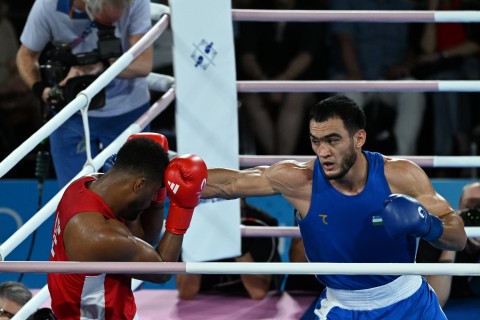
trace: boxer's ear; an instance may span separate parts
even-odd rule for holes
[[[366,134],[365,130],[362,129],[356,132],[354,136],[354,146],[357,148],[361,148],[365,144],[366,138]]]

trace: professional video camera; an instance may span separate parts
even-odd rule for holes
[[[42,308],[35,311],[31,316],[26,319],[28,320],[57,320],[57,317],[55,316],[50,308]]]
[[[59,111],[68,103],[74,99],[78,93],[90,85],[97,77],[97,75],[85,75],[70,79],[63,88],[58,85],[67,75],[71,66],[78,66],[95,64],[101,61],[107,68],[110,59],[120,57],[123,53],[120,39],[116,37],[114,33],[116,27],[103,25],[96,23],[98,34],[97,49],[88,52],[73,54],[70,44],[57,44],[50,50],[45,53],[46,61],[40,67],[43,82],[52,87],[49,97],[50,105],[54,111]],[[103,89],[92,100],[88,109],[97,109],[103,107],[105,100],[105,94]]]
[[[462,218],[465,226],[480,226],[480,210],[476,208],[469,208],[461,211],[460,215]]]

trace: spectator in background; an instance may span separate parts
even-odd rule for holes
[[[90,83],[93,79],[105,70],[113,60],[137,43],[151,27],[150,0],[61,0],[57,1],[37,0],[32,7],[20,39],[22,43],[17,54],[17,66],[24,81],[42,102],[54,108],[56,112],[73,99],[65,94]],[[150,98],[146,77],[152,69],[153,47],[149,46],[105,88],[105,101],[92,99],[88,109],[91,149],[93,158],[150,107]],[[51,134],[49,139],[56,175],[61,187],[67,184],[82,168],[86,161],[84,128],[80,113],[76,113]],[[97,59],[80,62],[61,62],[63,72],[58,72],[59,55],[65,58],[65,48],[70,48],[73,54],[89,53],[90,57],[99,47],[107,47],[108,59],[93,55]],[[39,65],[42,51],[48,49],[48,44],[53,44],[56,50],[46,50],[55,54],[43,70],[48,70],[47,66],[57,66],[49,77],[41,77]],[[98,44],[102,37],[102,46]],[[110,57],[114,51],[115,57]]]
[[[310,80],[319,78],[320,69],[317,64],[321,61],[321,45],[324,33],[319,23],[288,23],[242,22],[239,26],[239,47],[238,51],[239,67],[239,78],[246,80],[271,80],[275,81],[292,80]],[[258,148],[256,152],[266,154],[294,154],[302,131],[307,105],[313,104],[314,94],[305,92],[291,93],[273,92],[275,93],[250,93],[242,95],[240,99],[253,131]],[[291,10],[300,9],[318,9],[317,1],[289,0],[271,0],[256,4],[252,8]]]
[[[192,299],[200,292],[213,292],[239,294],[246,294],[252,299],[258,300],[264,298],[270,290],[279,290],[283,277],[278,275],[258,274],[244,274],[240,275],[224,274],[215,275],[215,274],[202,275],[198,274],[177,274],[175,278],[180,299]],[[278,238],[252,238],[244,237],[242,240],[242,255],[238,257],[230,259],[224,259],[220,262],[281,262],[277,248],[278,244]],[[275,218],[253,206],[249,205],[242,197],[241,202],[241,224],[249,226],[277,226],[278,222]]]
[[[480,297],[480,277],[476,276],[426,276],[427,280],[437,294],[441,306],[445,305],[449,298]],[[447,263],[476,263],[480,262],[480,238],[468,238],[465,249],[459,252],[451,251],[443,251],[435,248],[425,241],[420,242],[419,250],[417,256],[417,262],[422,263],[430,263],[434,262]],[[465,226],[480,226],[480,182],[475,182],[466,185],[463,189],[459,202],[460,214],[464,221]]]
[[[415,72],[418,78],[429,80],[472,80],[479,79],[479,63],[477,55],[480,51],[480,47],[478,43],[472,40],[472,31],[467,24],[457,23],[427,23],[422,34],[421,44],[422,54],[419,58]],[[470,104],[467,93],[455,92],[431,92],[433,106],[434,120],[434,155],[452,155],[456,154],[465,155],[469,154],[470,148],[469,131],[471,127]],[[462,0],[448,0],[444,1],[434,0],[428,0],[428,10],[463,10]]]
[[[22,307],[32,298],[32,294],[26,286],[19,282],[12,281],[8,281],[0,284],[0,320],[5,320],[10,319],[19,312]],[[51,309],[47,308],[40,308],[31,315],[27,320],[57,320]]]
[[[0,0],[0,37],[2,40],[2,50],[0,50],[0,159],[4,158],[34,132],[33,130],[40,126],[40,114],[37,101],[29,89],[22,80],[18,72],[15,61],[18,48],[18,38],[14,28],[7,15],[7,6],[3,0]]]
[[[4,96],[10,94],[24,94],[29,91],[27,86],[23,82],[18,73],[15,60],[17,51],[19,46],[18,43],[18,38],[12,24],[7,16],[7,7],[3,0],[0,0],[0,32],[2,39],[2,49],[0,52],[0,93]]]
[[[32,294],[29,289],[19,282],[9,281],[0,284],[0,319],[10,319],[32,298]]]
[[[354,23],[336,22],[331,24],[332,49],[332,66],[331,75],[332,79],[351,80],[403,80],[412,79],[410,70],[413,57],[410,42],[409,25],[404,23],[368,23],[362,22]],[[366,111],[369,125],[367,129],[372,136],[367,147],[373,151],[393,153],[403,155],[413,155],[417,152],[416,146],[422,123],[425,107],[425,97],[423,93],[415,92],[380,92],[374,93],[364,92],[358,93],[354,92],[345,94]],[[332,10],[411,10],[415,8],[413,1],[404,0],[400,1],[356,0],[336,0],[330,2]],[[387,117],[393,118],[392,127],[374,134],[372,127],[377,122],[385,122]],[[391,141],[388,149],[381,149],[376,146],[390,137]],[[380,116],[373,119],[369,116],[371,107],[376,110],[372,113]],[[396,143],[396,148],[391,146]]]

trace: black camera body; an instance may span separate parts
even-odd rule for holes
[[[43,82],[52,87],[49,96],[50,106],[54,111],[58,111],[75,98],[78,93],[87,87],[98,77],[94,75],[88,75],[82,76],[68,80],[65,88],[58,85],[67,75],[72,66],[78,66],[95,64],[101,62],[108,67],[110,58],[119,58],[123,53],[123,51],[120,39],[114,35],[115,27],[111,26],[107,26],[96,23],[97,27],[98,35],[97,49],[88,52],[73,54],[70,44],[58,44],[46,52],[45,61],[40,67]],[[105,103],[105,94],[103,89],[92,100],[89,107],[90,110],[101,108]]]
[[[480,226],[480,210],[476,208],[467,208],[469,209],[465,209],[460,212],[460,216],[462,217],[464,224],[464,226],[476,226],[474,227]]]

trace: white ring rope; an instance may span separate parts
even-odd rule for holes
[[[164,111],[171,103],[176,96],[173,88],[169,90],[147,110],[147,112],[131,125],[104,150],[93,160],[96,167],[100,167],[111,154],[116,152],[126,140],[130,134],[139,132],[154,118]],[[63,187],[49,202],[10,237],[4,243],[0,245],[0,261],[4,259],[10,253],[47,219],[48,219],[55,210],[66,187]],[[24,320],[42,305],[50,296],[47,284],[39,291],[12,319]],[[91,167],[86,167],[79,172],[75,178],[96,171]],[[132,291],[140,286],[142,281],[133,279],[132,284]],[[89,168],[94,171],[88,171]]]
[[[71,274],[98,273],[121,274],[176,274],[180,273],[201,274],[328,274],[361,275],[445,275],[476,276],[480,275],[480,263],[461,263],[451,264],[429,263],[308,263],[264,262],[247,263],[243,262],[121,262],[57,262],[35,261],[30,262],[20,261],[5,261],[0,263],[0,272],[13,273],[64,273]]]
[[[241,233],[242,237],[283,237],[300,238],[301,236],[300,231],[298,227],[276,227],[254,226],[250,226],[240,225]],[[465,227],[467,237],[480,237],[480,227]]]
[[[480,91],[480,81],[476,80],[439,80],[407,80],[385,81],[380,80],[362,81],[346,81],[348,80],[334,81],[330,80],[326,81],[305,81],[294,80],[290,81],[237,81],[237,88],[238,92],[371,92],[369,91],[378,92],[476,92]]]
[[[175,96],[173,88],[168,91],[155,103],[135,122],[131,125],[97,156],[93,161],[94,167],[88,166],[84,167],[73,179],[98,171],[95,168],[100,168],[111,154],[116,153],[121,146],[127,139],[129,135],[139,132],[154,118],[164,110],[173,100]],[[64,187],[46,204],[9,238],[5,242],[0,245],[0,262],[7,256],[36,229],[55,212],[57,206],[66,187]]]
[[[232,16],[234,21],[251,21],[274,22],[377,22],[390,23],[413,22],[480,22],[480,11],[414,11],[410,10],[404,11],[366,10],[264,10],[242,9],[232,9]]]
[[[422,167],[435,167],[433,168],[442,167],[460,168],[467,167],[480,167],[480,156],[388,156],[392,158],[399,158],[409,160]],[[240,167],[250,167],[266,165],[271,165],[279,161],[288,160],[293,160],[301,162],[306,162],[315,158],[312,156],[297,156],[289,155],[267,156],[245,155],[240,155]]]
[[[172,88],[174,81],[173,77],[159,75],[152,73],[147,78],[150,89],[158,91],[167,91],[147,112],[131,125],[93,160],[87,161],[87,166],[78,173],[76,177],[95,172],[97,168],[101,167],[107,158],[118,150],[130,134],[139,132],[169,105],[174,100],[175,94]],[[66,107],[22,144],[0,163],[0,178],[4,176],[15,164],[26,156],[30,151],[77,111],[87,105],[90,99],[86,88],[76,99],[69,103]],[[169,17],[163,14],[169,13],[169,7],[167,12],[162,12],[165,8],[155,11],[153,18],[159,20],[151,30],[136,44],[125,53],[103,73],[112,73],[111,80],[115,77],[148,46],[154,42],[169,25]],[[39,211],[0,246],[0,262],[47,219],[51,216],[59,202],[65,188],[63,188]],[[43,303],[49,298],[48,286],[44,286],[41,291],[34,296],[13,318],[22,320],[27,318]],[[105,76],[105,82],[100,84],[97,92],[91,93],[92,97],[110,82]],[[136,289],[142,282],[137,280],[132,283],[132,289]],[[125,58],[122,62],[122,57],[130,54],[134,56],[128,63]],[[90,87],[101,81],[98,79],[88,87]],[[86,102],[81,101],[81,97],[86,97]],[[156,12],[158,16],[154,17]]]

